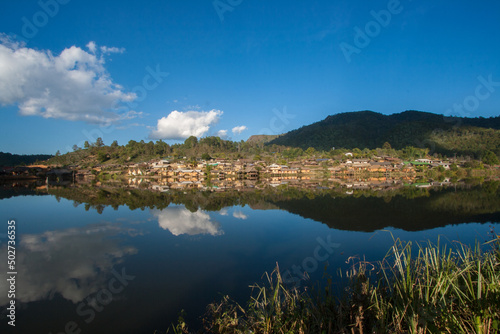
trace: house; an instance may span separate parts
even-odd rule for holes
[[[166,160],[159,160],[161,161],[154,162],[150,165],[152,169],[153,168],[166,168],[170,166],[170,162]]]
[[[247,179],[252,179],[250,180],[258,179],[259,175],[259,174],[258,170],[253,167],[248,167],[244,170]]]
[[[370,160],[368,159],[352,159],[352,163],[355,164],[369,164],[370,162]]]
[[[332,173],[334,173],[334,174],[342,171],[344,167],[342,166],[333,166],[335,167],[331,167],[327,169]]]
[[[270,173],[281,173],[282,167],[282,166],[276,164],[272,164],[268,166],[267,169]]]
[[[143,170],[141,168],[137,167],[133,167],[128,169],[128,175],[137,176],[141,175],[141,176],[145,174]]]
[[[299,169],[297,168],[289,168],[286,166],[283,166],[288,168],[284,168],[282,170],[283,175],[284,174],[297,174],[299,173]]]
[[[50,171],[46,173],[47,177],[52,178],[57,178],[61,180],[64,179],[69,179],[73,177],[74,172],[73,170],[61,168],[62,169],[53,169]]]

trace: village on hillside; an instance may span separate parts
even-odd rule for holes
[[[120,180],[132,188],[140,187],[162,192],[177,189],[208,189],[219,191],[230,188],[249,189],[257,187],[286,185],[307,188],[320,187],[326,182],[354,189],[386,189],[405,184],[415,184],[419,186],[426,186],[432,183],[422,183],[422,179],[430,180],[429,175],[437,176],[435,184],[449,181],[451,176],[471,177],[475,161],[440,160],[429,158],[417,159],[413,161],[404,161],[398,158],[384,156],[368,158],[354,158],[354,154],[346,152],[341,160],[318,158],[304,158],[282,164],[250,159],[212,159],[208,160],[200,159],[195,160],[166,158],[140,163],[97,165],[91,168],[84,168],[78,165],[60,166],[35,165],[18,167],[5,167],[0,170],[0,180],[43,180],[52,185],[68,185],[72,183],[99,182],[109,180]],[[488,171],[497,176],[500,166],[482,166],[483,172]]]

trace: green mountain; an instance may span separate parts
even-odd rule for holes
[[[8,153],[0,152],[0,167],[9,166],[27,165],[35,163],[37,161],[43,161],[48,159],[52,157],[52,155],[45,155],[41,154],[37,155],[20,155]]]
[[[371,149],[380,148],[387,142],[395,149],[401,149],[408,146],[427,148],[432,152],[447,154],[465,154],[479,156],[488,149],[500,156],[500,116],[489,118],[473,118],[451,117],[425,112],[413,111],[406,111],[398,114],[386,115],[370,111],[361,111],[337,114],[329,116],[323,120],[289,132],[267,143],[288,146],[304,148],[312,147],[318,150],[329,150],[333,147],[350,149],[357,148],[363,149],[367,148]]]

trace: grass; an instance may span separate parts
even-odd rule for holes
[[[375,264],[358,260],[346,274],[339,274],[346,283],[340,294],[335,292],[332,277],[325,276],[325,282],[314,289],[297,290],[284,285],[278,266],[271,274],[265,273],[265,283],[252,285],[252,296],[246,305],[242,306],[225,296],[220,302],[209,305],[203,319],[202,333],[394,333],[500,333],[500,236],[495,235],[490,242],[472,247],[457,243],[450,247],[430,243],[412,247],[412,243],[396,240],[384,260]],[[178,322],[168,330],[174,333],[191,333],[181,315]]]

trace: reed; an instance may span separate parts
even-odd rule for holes
[[[348,272],[340,275],[340,279],[346,281],[340,293],[335,293],[332,277],[325,275],[325,281],[313,289],[298,289],[287,287],[283,282],[278,265],[272,273],[264,275],[264,284],[253,284],[251,298],[244,307],[225,296],[220,302],[209,305],[207,313],[203,318],[203,328],[200,332],[213,333],[391,333],[500,333],[500,236],[496,236],[488,243],[471,247],[458,243],[443,246],[430,243],[422,245],[396,240],[384,259],[376,264],[360,260],[355,261]],[[175,333],[190,333],[182,318],[178,324],[170,328]]]

